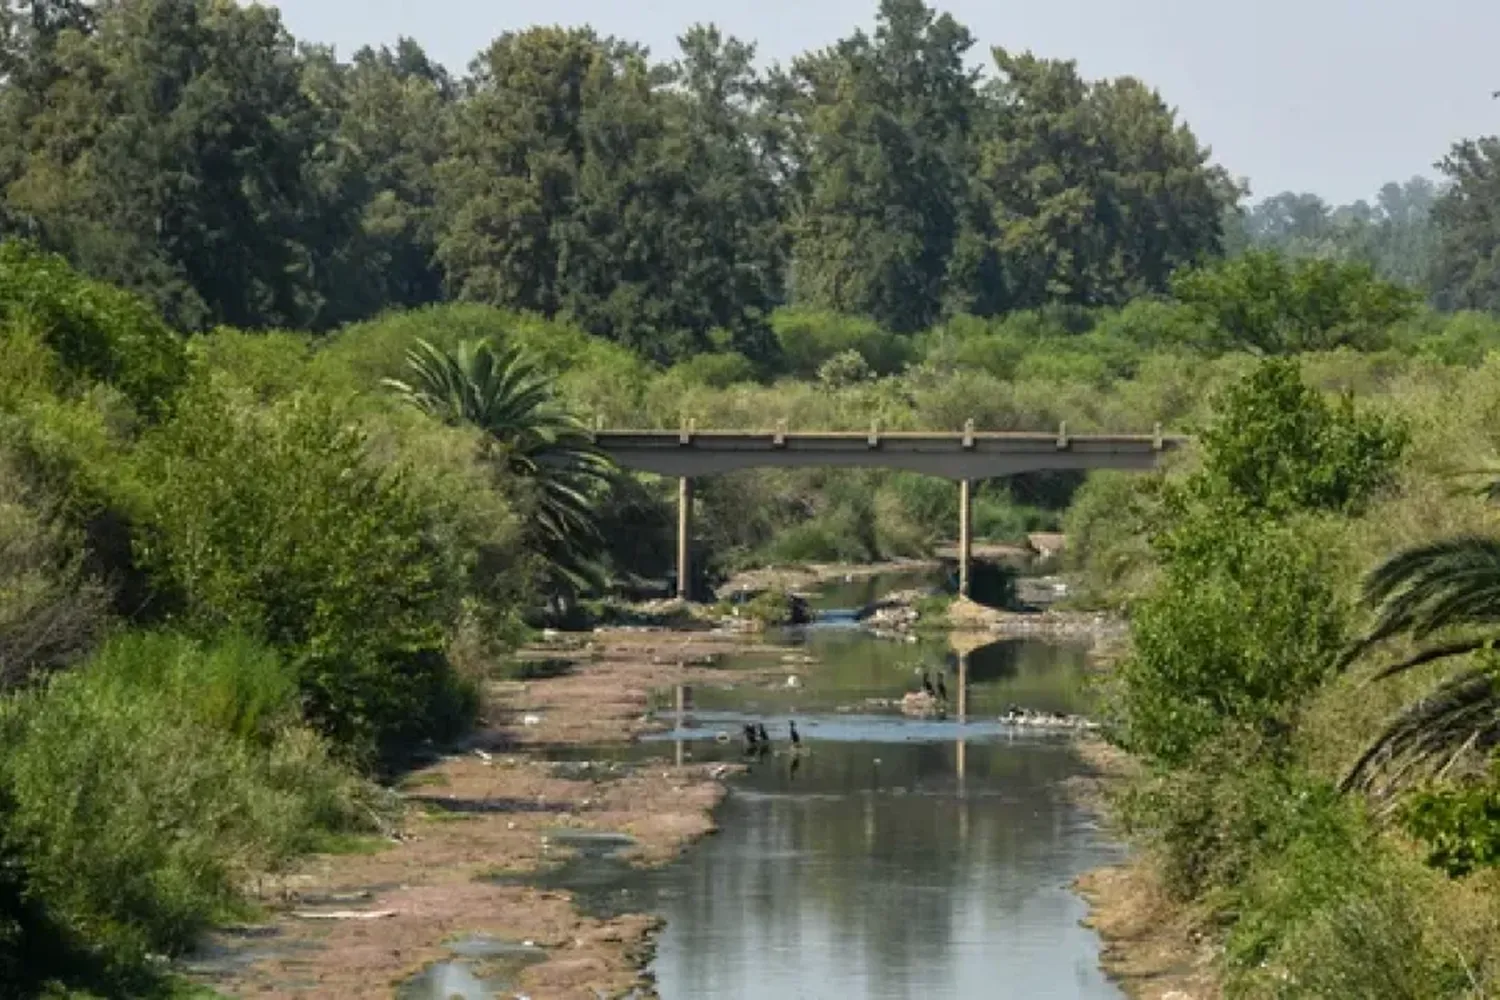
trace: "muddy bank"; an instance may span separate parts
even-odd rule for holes
[[[918,605],[929,596],[924,590],[910,590],[892,594],[882,599],[863,624],[879,637],[902,639],[922,631],[941,630],[956,633],[967,633],[997,641],[1007,638],[1033,638],[1067,640],[1086,640],[1100,648],[1117,648],[1128,634],[1128,625],[1122,618],[1101,612],[1074,612],[1052,609],[1035,612],[1014,612],[995,609],[966,598],[953,599],[943,610],[924,613]]]
[[[942,560],[934,559],[906,559],[864,564],[809,564],[785,567],[768,567],[744,571],[734,575],[717,589],[721,596],[726,597],[739,593],[778,590],[794,592],[812,590],[827,583],[849,579],[866,579],[874,576],[930,572],[942,568]]]
[[[1150,858],[1136,853],[1124,864],[1092,870],[1074,881],[1073,889],[1089,903],[1090,912],[1085,924],[1097,931],[1102,943],[1100,963],[1105,972],[1134,1000],[1218,1000],[1222,995],[1217,979],[1215,949],[1197,914],[1168,896]],[[1109,817],[1109,793],[1137,775],[1137,764],[1126,753],[1098,739],[1078,741],[1076,749],[1089,771],[1069,782],[1069,793],[1106,821]]]
[[[650,692],[678,684],[773,684],[785,679],[784,651],[765,647],[766,670],[715,671],[714,656],[745,644],[721,635],[608,630],[528,652],[540,678],[489,685],[483,724],[466,746],[407,776],[399,786],[407,810],[395,841],[372,853],[311,857],[294,872],[259,887],[259,901],[270,911],[267,923],[218,933],[206,953],[186,965],[194,979],[234,996],[348,998],[388,996],[431,963],[449,958],[453,942],[478,937],[526,950],[528,963],[505,987],[534,998],[593,998],[650,990],[642,975],[657,921],[639,914],[603,921],[580,916],[569,895],[506,882],[505,875],[543,870],[566,860],[579,833],[621,834],[631,839],[626,855],[640,864],[662,863],[714,828],[710,813],[725,794],[724,779],[737,771],[736,764],[628,765],[599,762],[559,764],[542,759],[547,750],[621,742],[653,727],[648,715]]]

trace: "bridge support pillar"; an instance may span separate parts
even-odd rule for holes
[[[678,535],[677,542],[677,596],[681,599],[687,601],[692,599],[692,572],[691,557],[693,482],[691,477],[681,477],[679,481]]]
[[[969,597],[971,589],[972,539],[972,480],[960,480],[960,518],[958,551],[959,573],[959,594],[964,597]]]

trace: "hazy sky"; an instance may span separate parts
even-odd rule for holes
[[[1459,138],[1500,132],[1500,63],[1493,58],[1500,33],[1500,3],[1495,0],[1068,0],[949,0],[937,4],[967,25],[978,40],[976,58],[985,58],[993,45],[1076,61],[1087,77],[1134,74],[1161,91],[1233,174],[1249,178],[1256,198],[1283,190],[1314,191],[1337,203],[1371,195],[1385,181],[1423,173]],[[763,60],[783,60],[872,24],[877,0],[550,0],[541,4],[503,0],[278,0],[289,29],[303,39],[333,44],[344,57],[362,45],[411,36],[451,69],[460,72],[487,41],[502,32],[539,23],[581,25],[646,44],[657,58],[675,54],[675,37],[694,21],[713,21],[726,31],[757,43]]]

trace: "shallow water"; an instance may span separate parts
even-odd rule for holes
[[[600,916],[646,911],[666,917],[652,971],[665,1000],[696,998],[1121,998],[1098,968],[1098,938],[1079,924],[1087,908],[1067,887],[1077,874],[1123,856],[1065,791],[1066,780],[1082,771],[1067,735],[1019,729],[997,720],[1008,704],[1072,714],[1089,710],[1083,648],[1023,640],[989,646],[959,660],[941,643],[908,645],[873,640],[856,630],[824,627],[788,634],[815,663],[788,665],[802,683],[795,689],[726,684],[693,689],[684,715],[660,713],[674,728],[621,751],[593,753],[647,767],[652,759],[751,761],[716,815],[721,830],[661,870],[636,871],[617,858],[619,843],[583,843],[573,859],[541,882],[576,892],[580,906]],[[921,670],[943,675],[955,707],[964,680],[963,719],[917,720],[861,705],[865,699],[893,700],[920,685]],[[746,758],[739,735],[745,721],[765,721],[777,749],[773,754]],[[796,754],[787,743],[789,717],[795,719],[804,741]]]
[[[723,683],[697,686],[692,693],[693,704],[701,709],[741,710],[779,716],[800,712],[867,711],[869,699],[898,700],[907,692],[920,689],[924,671],[935,685],[940,676],[956,712],[961,680],[965,691],[964,711],[969,718],[997,717],[1013,704],[1040,711],[1087,714],[1092,704],[1087,667],[1088,645],[1014,639],[996,642],[961,657],[941,638],[911,643],[873,638],[861,628],[834,622],[814,627],[786,630],[770,638],[796,650],[785,664],[786,676],[773,684],[755,687],[738,682],[733,673],[740,666],[765,666],[764,654],[750,653],[723,657],[717,664],[724,672]]]

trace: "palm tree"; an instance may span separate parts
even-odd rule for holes
[[[553,584],[571,595],[601,581],[594,558],[602,543],[594,515],[594,494],[613,480],[614,466],[592,442],[579,421],[557,405],[545,374],[513,349],[493,350],[487,342],[463,342],[451,353],[420,339],[405,355],[412,381],[385,379],[382,384],[398,393],[407,403],[451,425],[468,424],[483,431],[494,449],[493,458],[503,462],[513,474],[529,482],[535,490],[534,528],[536,546],[554,574]]]
[[[1393,556],[1366,576],[1362,601],[1376,613],[1373,628],[1347,651],[1340,664],[1346,666],[1386,640],[1404,636],[1422,643],[1445,629],[1467,629],[1470,634],[1429,644],[1374,673],[1372,681],[1393,677],[1425,664],[1491,648],[1500,637],[1500,540],[1474,536],[1460,536],[1408,549]],[[1386,770],[1391,787],[1420,774],[1446,771],[1471,751],[1484,751],[1500,743],[1500,668],[1483,660],[1452,675],[1422,699],[1402,709],[1348,771],[1341,787],[1370,789],[1377,771]]]

